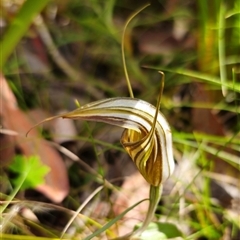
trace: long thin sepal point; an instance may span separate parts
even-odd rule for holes
[[[134,98],[134,96],[131,85],[128,74],[126,64],[126,62],[124,50],[124,42],[126,30],[128,25],[133,18],[143,10],[151,4],[148,4],[142,7],[138,10],[131,16],[130,17],[127,21],[124,27],[122,37],[122,42],[121,46],[122,56],[123,66],[126,79],[129,92],[131,98]]]

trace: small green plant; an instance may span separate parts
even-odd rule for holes
[[[9,170],[18,175],[12,180],[13,186],[12,190],[10,195],[3,198],[6,201],[3,201],[0,210],[1,220],[0,218],[1,225],[1,229],[2,233],[10,231],[15,228],[14,225],[15,219],[24,204],[20,205],[16,204],[10,210],[6,210],[13,201],[14,203],[14,199],[19,192],[30,188],[34,188],[44,182],[44,176],[48,173],[49,169],[47,166],[43,166],[40,161],[38,156],[33,156],[27,157],[20,155],[16,155],[13,160],[10,166],[9,165]],[[2,238],[7,240],[7,237]]]
[[[16,155],[13,160],[9,166],[9,169],[17,175],[17,177],[12,180],[14,186],[16,187],[20,187],[21,191],[30,188],[34,188],[39,185],[43,183],[44,183],[44,178],[46,174],[50,171],[49,167],[43,165],[38,156],[32,156],[28,157],[21,155]]]

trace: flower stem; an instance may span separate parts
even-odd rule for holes
[[[133,239],[138,236],[140,236],[146,229],[150,223],[153,219],[156,209],[162,194],[162,184],[159,186],[155,186],[151,185],[150,187],[149,198],[149,205],[147,215],[143,223],[140,228],[137,229],[133,234],[133,235],[131,239]]]

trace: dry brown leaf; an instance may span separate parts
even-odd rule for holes
[[[114,202],[114,206],[113,210],[116,215],[118,215],[127,209],[141,200],[149,198],[149,185],[146,181],[138,171],[137,171],[130,176],[126,178],[121,188],[121,193],[116,196],[116,200]],[[125,235],[133,230],[134,226],[144,220],[147,212],[149,201],[144,201],[126,214],[122,220],[118,224],[117,231],[119,236]]]
[[[33,125],[33,124],[25,113],[18,108],[17,105],[16,100],[7,83],[4,77],[1,74],[0,78],[1,94],[1,103],[0,114],[2,119],[2,123],[5,128],[14,131],[18,133],[18,135],[8,139],[8,144],[11,148],[8,149],[9,155],[12,148],[16,146],[20,150],[23,155],[28,156],[36,155],[39,156],[42,163],[46,165],[50,168],[50,172],[46,176],[45,183],[40,185],[35,188],[45,195],[54,202],[61,202],[65,198],[69,191],[69,186],[66,168],[60,156],[57,151],[53,148],[44,140],[40,137],[36,129],[32,130],[27,139],[26,133]],[[5,151],[4,155],[7,155],[6,149]]]

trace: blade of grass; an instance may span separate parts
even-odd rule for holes
[[[74,214],[68,222],[64,228],[61,234],[61,237],[60,238],[62,239],[64,235],[69,228],[70,226],[77,217],[84,207],[88,204],[90,200],[102,190],[104,186],[101,186],[99,187],[91,194],[88,197],[81,205]],[[112,236],[110,237],[115,237],[115,236],[111,231],[105,230],[109,232],[107,233]]]
[[[217,149],[213,147],[208,146],[204,141],[203,143],[201,143],[200,149],[211,154],[215,156],[217,156],[230,164],[237,168],[240,166],[240,161],[238,156],[236,155],[234,155],[225,151],[220,151]],[[179,143],[190,146],[194,148],[199,148],[199,146],[196,142],[187,140],[185,139],[178,138],[174,138],[174,142],[177,143]]]
[[[60,240],[60,238],[49,238],[45,237],[29,236],[18,235],[6,234],[2,234],[0,235],[1,239],[2,240],[23,240],[21,239],[30,240]],[[61,240],[68,240],[64,238],[64,239]]]
[[[43,9],[47,4],[50,1],[48,0],[34,1],[34,2],[30,0],[26,0],[11,24],[10,25],[8,29],[0,43],[1,54],[0,58],[0,71],[3,68],[8,58],[14,50],[16,46],[20,40],[24,35],[28,29],[33,20]]]
[[[199,36],[201,36],[201,40],[203,41],[198,41],[198,45],[199,56],[201,56],[204,51],[205,53],[206,43],[206,37],[207,35],[206,24],[208,20],[208,6],[207,2],[202,0],[198,0],[197,2],[199,11]]]
[[[135,204],[129,208],[127,209],[116,217],[106,224],[100,229],[96,231],[92,234],[85,238],[84,240],[88,240],[92,239],[92,238],[97,236],[105,231],[118,221],[127,213],[133,209],[135,207],[141,203],[147,200],[148,199],[144,199],[140,201]]]
[[[176,74],[182,75],[193,78],[196,80],[200,79],[203,83],[204,82],[218,86],[221,88],[223,86],[230,90],[240,93],[240,84],[235,82],[234,84],[229,80],[222,83],[220,79],[217,77],[199,72],[195,71],[175,68],[170,69],[170,68],[161,67],[162,72],[163,71],[170,72]],[[158,70],[160,69],[159,65],[158,67],[150,66],[142,66],[150,69]]]
[[[226,146],[226,143],[238,146],[239,142],[240,141],[236,138],[235,137],[234,139],[235,135],[234,133],[234,137],[224,136],[219,136],[206,134],[202,133],[194,132],[194,134],[190,133],[178,132],[173,132],[174,138],[178,139],[195,140],[199,140],[203,139],[208,143],[214,143],[222,146]]]
[[[223,2],[220,6],[219,18],[218,29],[218,45],[219,59],[219,63],[220,75],[221,83],[225,83],[227,77],[225,65],[225,36],[224,38],[225,30],[225,16],[226,8]],[[224,97],[226,96],[227,92],[227,88],[223,85],[222,86],[222,93]]]

